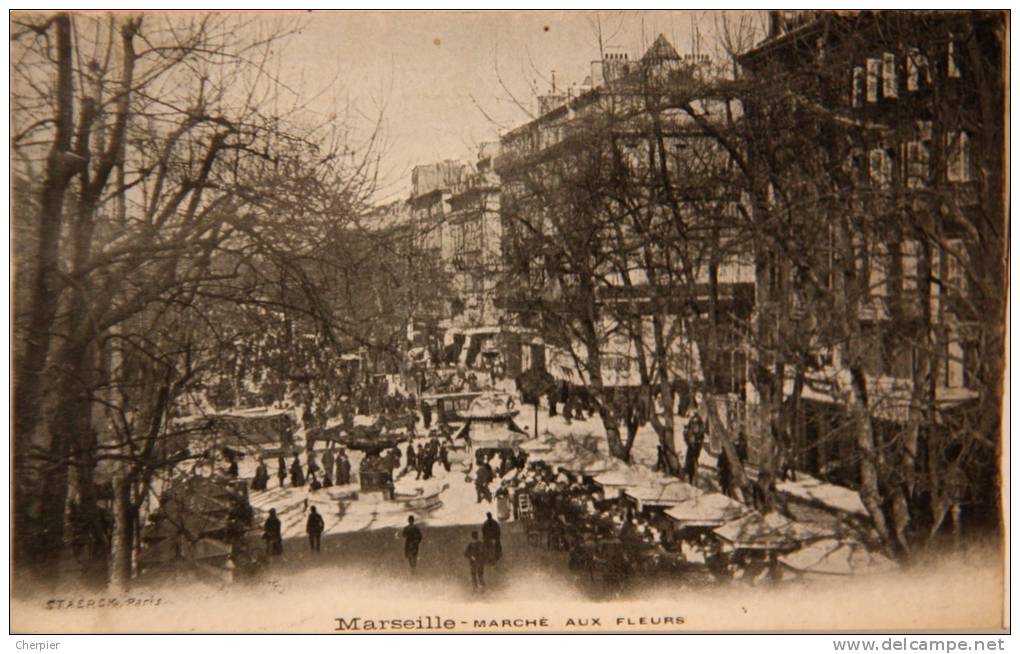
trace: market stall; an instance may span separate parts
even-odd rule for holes
[[[825,538],[805,546],[798,550],[781,557],[780,561],[786,569],[803,576],[866,575],[888,573],[898,569],[897,563],[880,553],[869,550],[860,542],[830,538]]]

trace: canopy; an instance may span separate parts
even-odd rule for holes
[[[822,535],[800,523],[791,521],[776,513],[770,513],[764,516],[755,512],[732,521],[714,530],[715,534],[740,549],[755,549],[770,550],[795,549],[802,543]]]
[[[655,484],[655,475],[651,470],[628,467],[621,467],[596,476],[594,481],[604,487],[626,487],[630,488],[642,486],[650,486]]]
[[[499,418],[508,418],[516,415],[520,412],[514,408],[510,394],[494,392],[486,392],[473,400],[464,415],[468,418],[494,419]]]
[[[863,545],[854,541],[844,541],[827,537],[780,558],[780,562],[792,569],[802,572],[833,575],[874,574],[889,572],[897,569],[897,564],[884,555],[867,550]]]
[[[698,527],[717,527],[740,517],[749,511],[748,507],[720,493],[706,493],[677,504],[666,510],[665,514],[685,526]]]
[[[520,443],[524,442],[531,437],[518,427],[510,418],[500,421],[478,420],[470,420],[457,434],[457,438],[466,435],[472,447],[477,448],[509,449]]]
[[[626,494],[635,499],[641,504],[655,506],[673,506],[680,503],[691,500],[701,495],[701,491],[692,485],[678,480],[672,480],[665,483],[637,486],[627,490]]]

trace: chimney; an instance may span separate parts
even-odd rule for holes
[[[603,77],[605,81],[610,82],[625,76],[629,73],[629,57],[627,53],[618,47],[611,50],[607,49],[603,65]]]

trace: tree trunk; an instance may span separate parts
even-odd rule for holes
[[[870,417],[867,407],[867,389],[863,371],[855,367],[851,369],[852,381],[848,399],[848,407],[854,433],[855,441],[860,458],[859,466],[860,484],[859,495],[881,540],[891,548],[895,540],[882,507],[882,496],[879,485],[879,473],[878,456]]]
[[[43,402],[44,373],[50,349],[52,322],[57,311],[59,292],[56,274],[59,266],[61,231],[63,220],[65,194],[72,179],[80,168],[71,151],[74,128],[72,27],[69,14],[58,14],[53,20],[56,30],[56,77],[55,138],[47,160],[45,176],[40,192],[40,209],[38,219],[38,236],[30,295],[24,312],[27,316],[23,346],[15,364],[14,455],[15,494],[14,501],[14,527],[15,557],[33,558],[28,549],[33,548],[30,508],[36,498],[38,478],[30,456]]]
[[[132,568],[132,554],[134,547],[134,522],[130,480],[121,474],[113,478],[113,534],[111,546],[110,590],[115,593],[127,591],[130,587]]]

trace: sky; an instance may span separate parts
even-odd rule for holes
[[[554,71],[558,87],[581,82],[589,74],[591,61],[599,58],[598,24],[602,29],[604,45],[620,47],[636,60],[661,32],[672,42],[681,55],[693,51],[698,32],[701,52],[711,54],[716,42],[714,37],[722,12],[654,11],[607,12],[555,11],[425,11],[353,12],[314,12],[306,15],[300,34],[286,43],[280,54],[284,75],[302,94],[314,98],[310,105],[323,119],[351,107],[362,132],[366,133],[382,111],[384,145],[378,201],[407,197],[412,166],[447,159],[474,161],[478,144],[497,139],[500,133],[526,122],[534,108],[534,90],[548,92]]]

